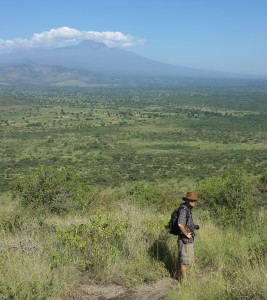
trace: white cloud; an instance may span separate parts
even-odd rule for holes
[[[4,53],[16,48],[24,47],[28,47],[32,48],[36,47],[55,48],[72,45],[75,45],[85,40],[89,40],[103,43],[110,47],[120,47],[127,48],[136,46],[144,43],[144,41],[133,36],[128,34],[124,34],[121,32],[115,32],[107,31],[103,32],[91,31],[80,31],[73,28],[67,27],[62,27],[60,28],[52,29],[49,31],[38,33],[33,34],[32,39],[24,39],[20,38],[12,40],[0,40],[0,53]]]

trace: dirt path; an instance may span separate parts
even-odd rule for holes
[[[128,300],[160,300],[164,299],[164,294],[169,288],[177,286],[177,281],[173,279],[169,278],[165,278],[158,281],[153,284],[142,284],[130,289],[117,285],[105,285],[85,284],[80,286],[77,290],[73,291],[71,295],[64,300]]]

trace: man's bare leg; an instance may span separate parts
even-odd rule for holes
[[[184,281],[187,279],[187,267],[185,265],[179,264],[179,271],[180,279]]]

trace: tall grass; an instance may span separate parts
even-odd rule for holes
[[[177,248],[176,237],[169,235],[165,228],[170,216],[169,207],[177,203],[177,190],[173,193],[166,187],[155,187],[138,184],[131,187],[127,186],[119,190],[112,190],[97,192],[90,196],[89,203],[84,198],[85,208],[60,215],[49,213],[40,218],[40,214],[33,210],[27,212],[19,207],[1,217],[0,278],[0,299],[60,299],[66,297],[77,284],[86,278],[104,284],[115,283],[130,287],[142,282],[150,283],[164,277],[176,277]],[[197,206],[194,213],[195,223],[201,225],[195,243],[195,263],[190,272],[189,280],[173,289],[167,292],[165,299],[266,299],[266,253],[267,229],[263,222],[252,226],[244,231],[226,227],[218,226],[203,208]],[[162,196],[169,201],[167,211]]]
[[[2,231],[1,238],[2,242],[0,266],[1,275],[0,284],[0,298],[7,299],[55,299],[65,292],[66,293],[84,276],[99,283],[115,283],[127,286],[132,286],[138,283],[147,282],[152,282],[169,274],[163,262],[156,259],[153,250],[154,244],[162,233],[162,224],[165,224],[165,216],[148,209],[141,209],[127,201],[112,204],[107,208],[95,208],[94,211],[74,213],[60,217],[52,215],[40,223],[30,213],[26,218],[24,214],[18,222],[20,211],[16,212],[16,227],[13,214],[2,223]]]
[[[195,263],[191,270],[190,276],[188,281],[183,283],[175,289],[168,292],[167,299],[197,299],[266,299],[267,276],[266,269],[266,228],[262,223],[262,232],[244,233],[240,234],[232,228],[223,230],[215,225],[209,217],[207,213],[198,212],[197,216],[201,229],[195,241]]]
[[[32,238],[25,236],[23,231],[17,235],[9,235],[1,234],[1,244],[0,267],[1,272],[0,283],[0,299],[55,299],[61,292],[65,284],[73,280],[68,281],[67,277],[71,277],[63,270],[55,272],[50,268],[47,257],[47,253],[45,247],[45,243],[38,243]],[[36,240],[42,238],[39,235]]]

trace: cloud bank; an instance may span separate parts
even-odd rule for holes
[[[75,45],[81,43],[82,41],[89,40],[103,43],[110,47],[117,47],[128,48],[143,44],[144,41],[133,36],[128,34],[124,34],[121,32],[115,32],[107,31],[103,32],[91,31],[80,31],[73,28],[67,27],[62,27],[60,28],[52,29],[48,31],[39,33],[35,33],[30,39],[19,38],[11,40],[4,40],[0,39],[0,53],[6,53],[11,51],[14,49],[23,47],[24,48],[55,48]]]

